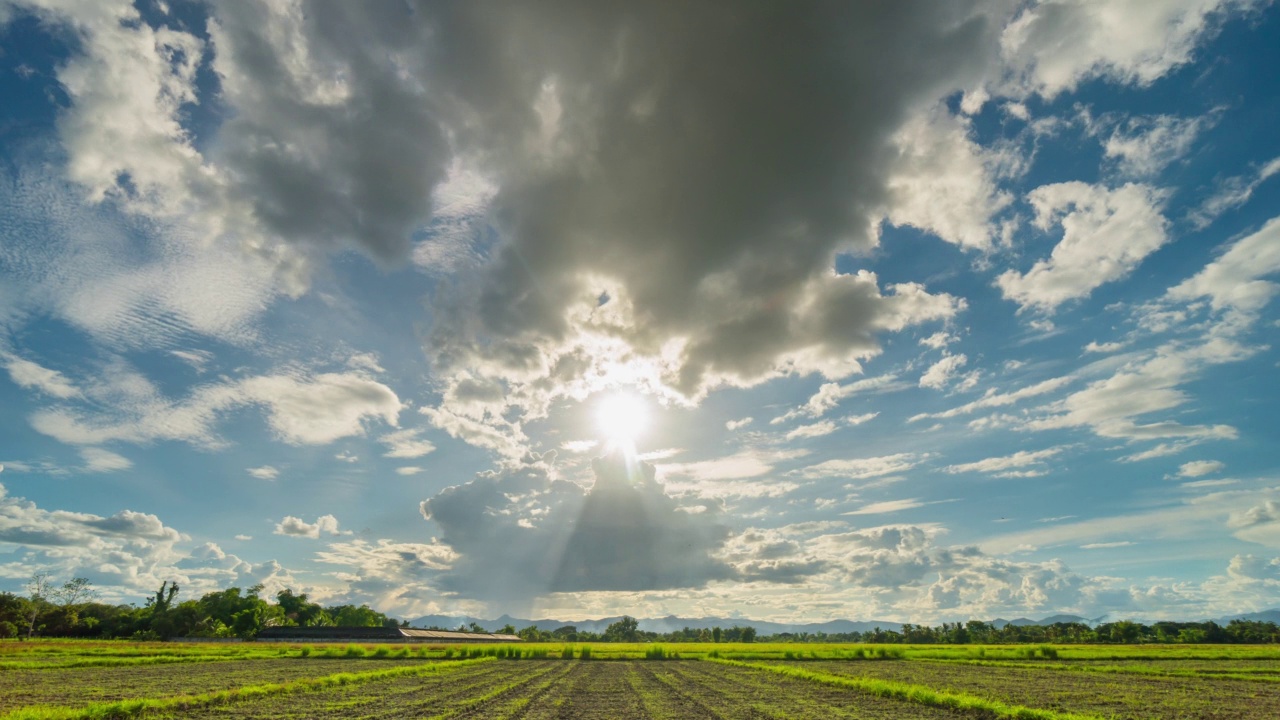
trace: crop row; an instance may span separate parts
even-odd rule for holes
[[[1245,718],[1280,717],[1280,695],[1272,684],[1201,675],[1195,677],[1047,671],[1041,667],[997,667],[955,663],[904,662],[855,664],[839,662],[793,663],[788,667],[844,677],[916,684],[948,691],[995,699],[1007,704],[1028,706],[1058,711],[1126,718]]]

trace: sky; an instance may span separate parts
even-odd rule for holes
[[[838,618],[928,622],[1073,613],[1088,617],[1196,619],[1280,607],[1280,460],[1276,440],[1280,251],[1280,8],[1255,0],[669,3],[161,2],[1,1],[0,28],[0,591],[20,592],[33,573],[89,578],[104,601],[135,602],[173,580],[187,599],[225,586],[291,588],[326,603],[360,602],[404,619],[434,613],[489,617],[714,616],[800,622]]]

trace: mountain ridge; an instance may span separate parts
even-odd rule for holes
[[[903,623],[885,620],[856,621],[844,619],[807,623],[791,623],[755,620],[739,617],[708,617],[690,618],[668,615],[660,618],[637,618],[639,629],[647,632],[670,633],[684,628],[701,629],[740,627],[753,627],[760,635],[773,635],[783,633],[836,633],[869,632],[878,629],[886,631],[901,631]],[[410,624],[414,627],[436,626],[451,629],[474,623],[491,632],[510,624],[518,629],[534,626],[543,631],[550,631],[566,626],[574,626],[578,631],[603,633],[609,625],[621,619],[622,615],[591,619],[569,620],[546,618],[536,620],[517,618],[504,614],[493,620],[464,615],[447,615],[433,614],[411,619]],[[983,621],[995,627],[1051,625],[1057,623],[1081,623],[1092,626],[1100,624],[1107,616],[1092,618],[1069,614],[1053,614],[1038,620],[1020,617],[1009,620],[999,618]],[[1280,607],[1263,611],[1184,622],[1202,622],[1210,620],[1224,625],[1234,620],[1273,622],[1280,624]]]

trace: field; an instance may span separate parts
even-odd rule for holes
[[[809,718],[1031,718],[1073,720],[1084,718],[1280,718],[1280,650],[1272,646],[907,646],[760,644],[428,646],[358,646],[37,641],[0,643],[0,720],[72,718]]]

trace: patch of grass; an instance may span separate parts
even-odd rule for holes
[[[908,701],[930,706],[960,710],[985,712],[999,718],[1014,718],[1018,720],[1103,720],[1100,716],[1055,711],[1010,704],[961,692],[937,690],[921,685],[859,677],[842,676],[812,671],[803,668],[719,659],[709,661],[735,666],[761,670],[832,686],[845,687],[878,696]]]
[[[487,659],[446,662],[384,669],[358,673],[338,673],[317,678],[302,679],[284,683],[263,684],[193,695],[182,695],[159,698],[140,698],[107,703],[95,703],[79,709],[52,707],[39,707],[23,708],[1,715],[0,720],[113,720],[132,717],[148,712],[181,711],[294,692],[302,692],[363,683],[404,676],[433,674],[485,662]]]

